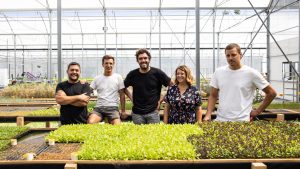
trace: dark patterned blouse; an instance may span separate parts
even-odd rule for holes
[[[183,94],[181,95],[179,90],[178,85],[173,85],[168,89],[167,94],[164,99],[166,103],[170,104],[170,109],[168,123],[173,124],[196,123],[196,108],[200,106],[202,104],[201,99],[200,93],[196,87],[194,86],[189,86]]]

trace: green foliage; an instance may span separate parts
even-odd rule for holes
[[[60,111],[58,107],[52,107],[48,109],[38,110],[32,111],[32,112],[27,115],[29,116],[58,116],[60,113]]]
[[[265,122],[257,121],[252,123],[244,122],[219,122],[203,123],[199,125],[204,130],[204,135],[192,135],[187,139],[196,147],[197,157],[199,159],[214,159],[245,158],[300,158],[300,124],[293,122]]]
[[[286,103],[273,103],[268,106],[267,109],[300,109],[300,103],[298,102],[288,102]]]
[[[29,113],[28,112],[28,116],[59,116],[60,114],[60,112],[59,107],[52,107],[48,109],[36,110]],[[91,112],[92,111],[94,106],[95,106],[95,102],[90,102],[88,105],[88,112]]]
[[[0,126],[0,140],[7,140],[13,138],[19,134],[20,134],[30,129],[27,127],[21,127],[5,126]]]
[[[186,137],[191,134],[196,134],[200,135],[203,131],[196,125],[187,124],[183,125],[165,125],[161,124],[143,125],[125,124],[115,126],[111,125],[69,125],[60,127],[57,131],[51,132],[48,138],[54,139],[58,142],[76,142],[85,143],[79,153],[79,158],[83,160],[145,160],[143,159],[152,160],[173,160],[178,159],[182,160],[189,159],[195,159],[196,155],[193,146],[187,141]]]
[[[2,151],[6,149],[10,146],[10,140],[0,140],[0,151]]]
[[[260,92],[260,90],[258,89],[256,89],[255,94],[253,101],[253,105],[254,104],[262,102],[264,98]]]
[[[10,145],[10,139],[14,138],[18,135],[29,130],[29,128],[27,127],[23,127],[7,126],[0,126],[0,151],[7,149]]]

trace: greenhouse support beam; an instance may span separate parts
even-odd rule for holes
[[[271,67],[270,63],[271,65],[270,48],[270,34],[267,30],[267,38],[266,36],[267,40],[267,81],[269,81],[270,83],[271,77]],[[267,18],[267,26],[268,28],[267,29],[271,28],[270,27],[270,17],[268,17]],[[268,12],[267,10],[267,15],[269,16],[270,14],[269,10]],[[263,26],[262,24],[261,26]]]
[[[24,46],[23,44],[22,58],[22,73],[25,72],[25,55],[24,50]]]
[[[183,50],[184,64],[185,66],[186,62],[186,46],[185,48],[186,44],[186,36],[187,24],[189,13],[188,9],[187,11],[185,23],[185,27],[183,37],[184,37]]]
[[[112,11],[121,10],[157,10],[157,7],[106,7],[106,10],[114,10]],[[17,8],[13,9],[0,9],[0,12],[15,12],[38,11],[42,12],[45,11],[45,12],[49,9],[41,8]],[[164,11],[167,10],[185,10],[183,11],[190,10],[195,10],[195,7],[191,7],[193,6],[189,7],[163,7],[160,9]],[[232,10],[238,9],[243,10],[249,10],[253,8],[249,7],[230,7],[232,6],[224,7],[221,6],[217,8],[220,10],[227,10],[225,9]],[[100,9],[95,7],[94,7],[92,8],[64,8],[64,11],[78,11],[83,10],[87,11],[90,10],[94,10],[96,11]],[[214,9],[213,5],[212,7],[199,7],[199,9],[204,10],[210,10]],[[256,9],[264,9],[267,7],[256,7]],[[51,10],[56,10],[56,8],[51,8]]]
[[[62,58],[61,53],[62,49],[61,38],[61,0],[57,0],[57,60],[58,58],[57,62],[58,66],[57,65],[58,69],[58,82],[61,82],[62,80],[62,70],[61,72],[62,66]]]
[[[273,11],[272,13],[275,13],[285,8],[298,2],[300,1],[298,0],[295,1],[290,3],[285,5],[286,6],[283,6]]]
[[[7,55],[7,59],[6,57],[7,64],[8,74],[9,79],[10,77],[10,69],[9,56],[9,50],[6,51]],[[8,49],[8,38],[7,40],[7,44],[6,49]]]
[[[106,2],[104,0],[103,2],[103,10],[104,20],[103,18],[104,22],[103,30],[104,32],[104,53],[106,56],[106,50],[107,36],[107,29],[108,31],[107,22],[107,10],[104,3]]]
[[[254,40],[260,31],[261,29],[264,25],[262,23],[261,25],[257,31],[256,30],[254,37],[253,34],[255,32],[251,32],[250,34],[251,36],[251,40],[250,42],[246,48],[243,53],[243,57],[244,56],[247,50],[251,45],[251,58],[252,56],[252,52],[253,46],[252,44]],[[268,23],[270,20],[271,11],[270,13],[269,10],[271,6],[270,4],[268,10],[266,10],[267,15],[264,21],[263,20],[264,24],[267,20],[267,25],[269,28],[270,23]],[[279,1],[277,1],[277,2],[272,10],[272,11],[274,10],[276,5],[277,5]],[[267,31],[267,38],[268,40],[269,35]],[[268,57],[270,53],[268,55],[268,50],[267,53],[267,60],[268,58]],[[267,44],[267,46],[269,42],[267,40]],[[252,63],[252,57],[251,59],[251,65]],[[268,69],[267,72],[270,72]]]
[[[16,54],[17,49],[16,51],[16,35],[13,36],[14,40],[14,77],[16,80],[17,68]]]
[[[27,51],[44,51],[49,49],[47,48],[25,48],[24,50]],[[71,46],[67,48],[63,48],[64,52],[66,50],[80,51],[82,50],[81,46],[80,48],[75,48]],[[100,50],[104,50],[104,48],[94,47],[87,47],[83,49],[86,50],[93,50],[95,51]],[[183,48],[182,47],[178,48],[170,47],[165,47],[160,49],[165,50],[183,50]],[[125,47],[121,48],[118,48],[118,50],[136,50],[136,48],[130,47],[127,48]],[[214,48],[210,47],[200,47],[201,50],[211,50]],[[0,51],[13,51],[14,49],[15,48],[1,49],[0,47]],[[265,50],[267,48],[263,47],[253,47],[253,49],[261,50]],[[113,47],[111,48],[107,48],[107,50],[115,50],[115,48]],[[18,48],[15,50],[20,51],[21,51],[24,49],[22,48]],[[157,48],[152,48],[152,50],[159,50],[159,48],[155,47]],[[196,48],[192,47],[194,48],[189,48],[189,50],[195,50]],[[241,47],[242,50],[245,50],[246,48]],[[53,48],[52,50],[58,50],[57,48]],[[224,50],[225,49],[224,47],[220,48],[220,49]]]
[[[270,31],[270,30],[265,24],[255,8],[254,7],[250,0],[248,0],[248,1],[256,14],[257,14],[258,18],[259,18],[266,29],[269,33],[273,40],[277,46],[278,48],[281,52],[285,58],[287,62],[291,62],[290,61],[289,59],[282,49],[275,38],[274,37]],[[293,65],[291,63],[291,67],[295,73],[298,77],[299,78],[300,78],[299,74]]]
[[[299,17],[298,28],[299,29],[298,36],[298,47],[299,45],[298,50],[298,73],[300,73],[300,1],[298,4],[299,8],[298,17]],[[298,76],[298,80],[297,93],[297,102],[300,102],[300,79]]]
[[[213,25],[213,33],[212,31],[213,35],[213,72],[215,72],[216,68],[216,61],[215,46],[215,36],[216,30],[215,32],[216,17],[216,11],[218,0],[215,0],[215,3],[213,11],[213,21],[212,19]]]
[[[199,10],[199,2],[200,4],[199,0],[194,0],[196,1],[195,3],[196,7],[195,8],[196,24],[196,47],[195,51],[196,55],[196,85],[199,90],[201,90],[200,81],[200,50],[199,52],[200,44],[200,38],[199,34],[200,30],[200,20],[199,13],[200,15]]]
[[[48,79],[47,77],[48,82],[52,83],[52,12],[50,9],[49,13],[48,18],[49,16],[49,33],[50,33],[48,37],[49,41],[49,58],[48,62],[49,66]]]
[[[250,66],[253,67],[253,45],[251,42],[250,51]],[[252,40],[253,35],[251,32],[250,37]]]
[[[0,36],[10,36],[14,35],[21,36],[34,36],[32,35],[40,36],[49,35],[49,33],[0,33]],[[124,34],[128,35],[145,34],[159,34],[159,32],[123,32],[118,32],[119,35],[124,35]],[[178,32],[160,32],[163,34],[193,34],[194,36],[195,32],[187,32],[182,31]],[[242,34],[249,33],[247,34],[253,33],[257,33],[255,32],[249,31],[251,32],[217,32],[215,33],[226,34]],[[92,32],[88,33],[84,33],[84,35],[104,35],[104,33],[96,32]],[[81,33],[62,33],[62,35],[81,35]],[[200,33],[203,34],[211,34],[211,31],[209,32],[204,31]],[[109,32],[111,33],[105,33],[108,35],[112,35],[116,34],[113,32]],[[57,35],[57,33],[52,33],[52,35]],[[262,33],[268,33],[266,32],[259,32]]]
[[[218,31],[217,36],[217,67],[221,66],[220,65],[220,38],[219,35],[220,37],[219,33],[220,34]]]
[[[159,15],[159,69],[161,69],[161,5],[162,1],[161,3],[162,0],[159,0],[159,7],[158,11]]]
[[[83,47],[84,49],[83,45],[84,47],[84,36],[81,22],[78,12],[76,12],[76,13],[78,20],[80,28],[81,34],[81,49],[82,47],[81,54],[81,70],[85,69],[83,68],[84,64],[84,59],[83,61],[84,56],[84,52]]]
[[[213,37],[213,72],[215,72],[216,66],[215,64],[216,60],[215,51],[215,26],[216,12],[214,8],[213,10],[213,21],[212,19],[213,25],[213,33],[212,31]],[[215,0],[215,5],[217,2],[217,0]]]

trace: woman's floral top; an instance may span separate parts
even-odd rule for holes
[[[202,104],[201,99],[200,93],[196,87],[194,86],[189,86],[183,94],[181,95],[179,90],[178,85],[172,85],[168,90],[164,100],[170,105],[170,109],[168,123],[182,124],[185,123],[195,123],[196,121],[196,108],[200,106]]]

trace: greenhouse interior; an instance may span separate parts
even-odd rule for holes
[[[300,168],[300,0],[294,0],[71,0],[0,0],[0,168],[39,168],[43,167],[72,169],[83,168],[183,168],[244,168],[259,169]]]

